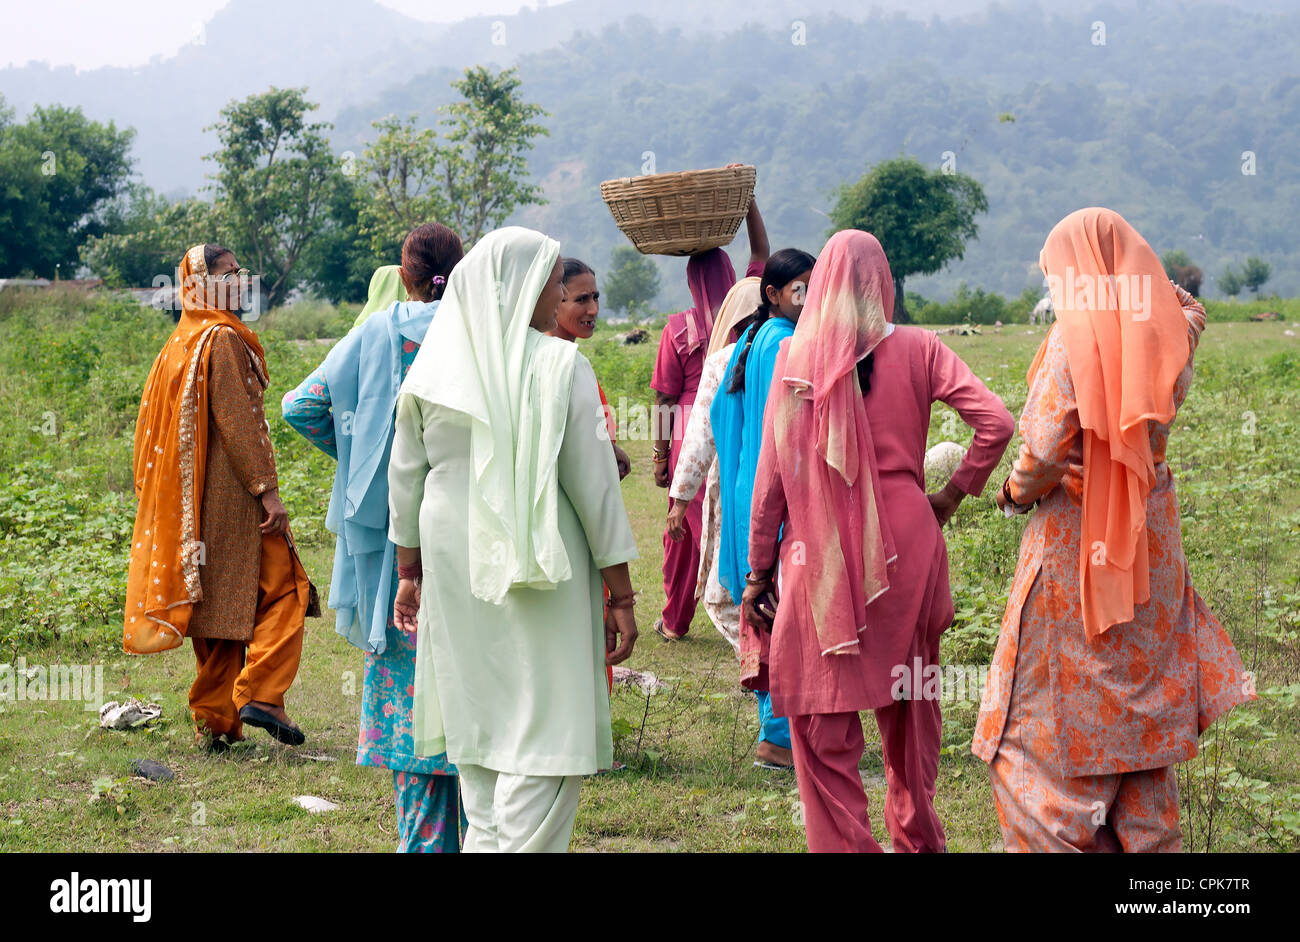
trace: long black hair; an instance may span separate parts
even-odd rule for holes
[[[758,330],[772,315],[772,304],[768,298],[768,288],[772,287],[779,292],[800,275],[812,269],[816,261],[815,257],[797,248],[786,248],[773,253],[766,262],[760,284],[760,302],[752,317],[752,322],[740,339],[742,349],[727,386],[727,391],[731,393],[744,391],[747,375],[747,362],[749,353]]]
[[[870,391],[870,383],[874,365],[874,350],[865,357],[857,362],[856,367],[861,392],[864,396]]]

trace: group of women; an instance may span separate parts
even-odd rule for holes
[[[283,418],[338,463],[326,526],[338,537],[329,599],[339,633],[366,653],[358,763],[391,769],[402,851],[564,851],[571,837],[582,777],[614,767],[610,715],[611,667],[630,657],[637,635],[628,563],[638,555],[619,487],[630,468],[594,372],[573,341],[592,335],[598,308],[597,274],[543,234],[514,226],[489,233],[467,252],[447,227],[427,223],[407,235],[400,264],[378,270],[357,325],[282,403]],[[886,769],[885,825],[896,851],[945,851],[947,838],[933,804],[942,737],[939,700],[919,690],[898,697],[895,668],[937,665],[941,635],[954,618],[943,528],[965,496],[981,494],[1014,431],[1005,406],[932,331],[891,324],[895,284],[881,243],[859,229],[835,233],[816,257],[795,248],[771,253],[756,205],[748,216],[751,263],[739,282],[721,249],[691,257],[686,268],[694,307],[667,320],[651,382],[664,418],[655,434],[654,481],[670,491],[663,564],[666,603],[654,629],[667,642],[685,637],[699,602],[739,656],[741,682],[758,695],[758,765],[795,768],[810,851],[877,851],[858,765],[865,749],[860,711],[874,711]],[[1069,215],[1049,234],[1040,262],[1047,278],[1150,276],[1151,296],[1140,317],[1107,293],[1054,298],[1057,317],[1031,367],[1018,456],[995,501],[1007,515],[1032,511],[972,749],[986,761],[1007,848],[1033,850],[1171,850],[1180,847],[1174,763],[1195,755],[1197,737],[1216,716],[1253,696],[1232,643],[1191,587],[1165,448],[1173,417],[1187,392],[1204,309],[1166,280],[1154,252],[1118,213],[1093,207]],[[136,434],[137,520],[127,596],[126,649],[147,654],[193,636],[199,675],[190,699],[197,727],[212,747],[242,738],[241,721],[291,743],[304,737],[282,708],[314,594],[289,537],[262,410],[266,358],[232,305],[211,304],[196,290],[149,377]],[[923,461],[933,402],[948,403],[975,432],[962,464],[940,490],[927,494]],[[181,267],[205,287],[238,268],[228,249],[196,245]]]

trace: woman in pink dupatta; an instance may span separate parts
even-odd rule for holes
[[[671,484],[701,377],[716,313],[737,278],[727,254],[719,247],[690,257],[687,264],[687,282],[695,306],[670,316],[661,336],[651,384],[656,393],[656,415],[663,418],[651,425],[655,436],[653,463],[655,484],[666,489]],[[687,509],[684,539],[672,540],[666,528],[663,537],[665,606],[654,630],[666,641],[677,641],[686,635],[696,612],[696,588],[700,557],[703,489],[699,490]],[[745,276],[760,276],[770,251],[766,230],[756,203],[752,201],[746,219],[751,255]],[[671,512],[673,502],[670,496],[667,506]]]
[[[933,332],[917,327],[892,327],[893,281],[884,251],[874,236],[855,229],[833,235],[819,256],[797,328],[778,356],[767,409],[752,508],[745,615],[752,623],[765,623],[753,603],[772,587],[774,562],[780,599],[771,636],[769,675],[774,711],[789,718],[800,795],[810,851],[881,851],[872,833],[858,764],[865,748],[859,711],[872,709],[880,729],[887,784],[885,823],[897,851],[943,851],[946,840],[933,804],[941,737],[939,697],[898,679],[919,677],[938,660],[939,638],[953,618],[945,544],[940,529],[966,494],[979,494],[1012,436],[1013,420],[1003,404]],[[937,400],[951,405],[976,432],[966,458],[942,492],[926,495],[923,463],[931,406]]]

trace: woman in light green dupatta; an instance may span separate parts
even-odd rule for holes
[[[353,329],[359,326],[373,314],[391,307],[394,302],[407,300],[408,293],[400,277],[400,265],[388,265],[377,268],[373,274],[369,286],[367,302],[354,322]]]
[[[459,771],[468,829],[464,851],[564,851],[572,831],[581,776],[611,767],[613,755],[605,666],[628,658],[637,635],[627,562],[637,556],[592,368],[574,344],[544,334],[554,326],[563,289],[558,243],[537,232],[512,226],[488,234],[456,265],[428,335],[401,388],[390,466],[390,536],[398,548],[400,577],[394,620],[407,631],[418,627],[414,722],[416,751],[427,755],[445,751]],[[602,601],[602,580],[611,592],[608,604]]]

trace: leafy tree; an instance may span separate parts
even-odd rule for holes
[[[659,291],[659,273],[654,263],[631,246],[619,245],[614,248],[611,254],[610,272],[603,279],[603,297],[608,307],[613,311],[626,310],[630,316],[647,310],[650,302]]]
[[[879,239],[887,255],[895,284],[894,320],[899,323],[911,322],[905,306],[904,279],[910,275],[936,273],[950,260],[963,258],[966,242],[977,235],[976,213],[988,212],[988,204],[981,185],[968,175],[929,170],[914,158],[901,157],[879,163],[854,184],[842,186],[830,216],[835,230],[854,228],[869,231]]]
[[[375,141],[366,148],[361,163],[368,187],[368,200],[361,205],[358,218],[361,231],[370,238],[372,251],[380,252],[395,242],[399,247],[407,232],[419,224],[451,218],[447,198],[439,189],[442,182],[438,166],[440,155],[435,130],[415,128],[416,116],[412,115],[404,122],[393,115],[371,123],[379,132]]]
[[[404,121],[392,116],[373,123],[380,133],[363,155],[362,166],[372,184],[370,200],[361,213],[363,231],[370,235],[376,251],[402,237],[416,225],[437,220],[456,230],[468,248],[490,229],[499,226],[520,206],[545,203],[539,186],[527,182],[528,170],[526,156],[536,137],[549,134],[535,119],[548,114],[539,106],[524,101],[518,90],[521,83],[515,68],[496,73],[484,67],[472,67],[452,85],[462,97],[443,109],[441,141],[434,129],[416,129],[414,114]]]
[[[362,188],[353,177],[345,174],[337,186],[326,211],[326,226],[304,251],[300,264],[302,280],[333,303],[361,303],[366,299],[370,279],[375,269],[383,265],[399,263],[401,243],[408,229],[403,229],[386,244],[380,242],[377,250],[375,240],[363,231],[360,218],[367,204]]]
[[[1219,287],[1230,297],[1235,297],[1245,287],[1240,275],[1229,266],[1224,271],[1218,282]]]
[[[1179,250],[1169,250],[1161,258],[1162,264],[1168,278],[1193,295],[1199,295],[1204,274],[1200,268],[1192,263],[1186,252]]]
[[[192,244],[208,241],[225,241],[217,232],[211,205],[201,200],[191,198],[171,203],[143,185],[131,185],[127,196],[115,201],[104,216],[105,234],[91,237],[81,246],[80,256],[83,263],[112,287],[150,287],[158,275],[172,277],[183,254]]]
[[[442,162],[446,196],[450,202],[449,224],[470,246],[488,229],[500,226],[517,207],[544,203],[540,187],[526,182],[528,171],[525,155],[535,137],[550,133],[533,119],[548,115],[540,106],[523,101],[518,92],[521,81],[515,68],[495,74],[483,67],[467,68],[464,78],[452,83],[464,99],[447,106],[446,138],[450,145]]]
[[[1254,256],[1249,256],[1242,265],[1241,278],[1243,283],[1253,294],[1258,295],[1259,289],[1271,278],[1271,266],[1261,258]]]
[[[1190,267],[1192,263],[1186,252],[1180,249],[1166,251],[1161,257],[1161,261],[1168,278],[1172,280],[1176,280],[1175,273],[1176,269]]]
[[[46,277],[71,274],[78,260],[78,247],[89,237],[105,231],[101,214],[107,203],[124,190],[132,166],[128,154],[135,133],[130,129],[118,130],[112,121],[106,125],[87,119],[80,108],[36,107],[25,124],[14,124],[12,112],[0,98],[0,273],[28,273]]]
[[[268,307],[283,299],[294,284],[294,273],[304,251],[328,227],[327,213],[342,174],[324,133],[332,125],[307,121],[308,112],[319,107],[305,98],[305,89],[272,89],[226,105],[213,128],[222,147],[210,157],[217,165],[214,207],[218,224],[227,232],[242,261],[262,276]]]

